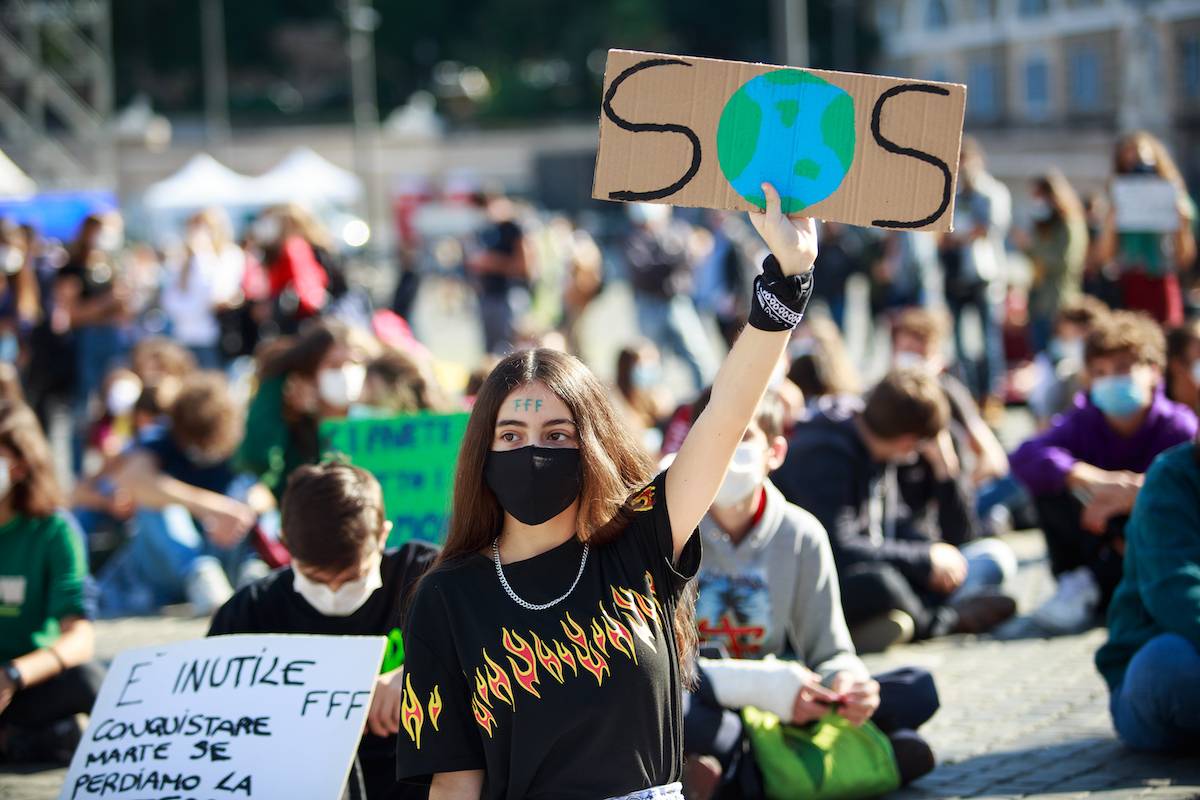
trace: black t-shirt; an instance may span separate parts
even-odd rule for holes
[[[79,280],[80,286],[80,298],[87,300],[112,292],[114,275],[110,264],[104,263],[91,267],[76,259],[71,259],[57,273],[56,280],[61,281],[69,279]]]
[[[479,235],[479,242],[483,249],[507,257],[513,257],[524,234],[521,228],[515,221],[505,220],[486,227]],[[480,285],[486,294],[504,294],[515,279],[518,284],[524,282],[501,274],[488,274],[480,276]]]
[[[438,548],[422,542],[413,541],[385,553],[380,564],[382,584],[355,613],[342,617],[329,617],[318,612],[293,589],[294,574],[291,567],[283,568],[237,592],[214,616],[208,635],[275,633],[327,635],[384,635],[389,643],[379,672],[388,672],[403,665],[405,657],[401,632],[403,610],[414,586],[436,558]],[[394,766],[395,737],[379,738],[365,731],[359,753],[369,800],[407,800],[426,796],[410,786],[396,785]]]
[[[236,476],[230,458],[210,463],[199,463],[194,460],[175,442],[168,427],[162,426],[153,429],[139,438],[139,447],[155,457],[163,473],[186,484],[218,493],[226,493]]]
[[[681,685],[673,625],[676,604],[700,563],[700,538],[695,532],[675,565],[663,473],[626,504],[627,527],[614,542],[592,549],[579,583],[567,599],[549,609],[534,612],[518,605],[503,591],[491,557],[474,553],[432,574],[418,589],[405,633],[407,685],[398,752],[399,775],[403,779],[426,778],[439,772],[485,770],[484,798],[543,798],[592,800],[620,795],[679,780],[682,767]],[[547,603],[568,589],[577,574],[583,547],[575,538],[537,557],[503,566],[514,592],[530,603]]]

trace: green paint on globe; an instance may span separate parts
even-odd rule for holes
[[[728,183],[747,201],[760,208],[766,206],[760,184],[770,182],[779,192],[784,213],[796,213],[829,197],[839,188],[853,161],[855,146],[854,99],[844,90],[804,70],[788,69],[769,72],[747,81],[728,99],[717,125],[717,160]]]

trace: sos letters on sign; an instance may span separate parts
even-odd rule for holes
[[[60,800],[132,797],[163,800],[300,797],[331,800],[339,798],[360,739],[385,641],[383,637],[225,636],[124,653],[117,658],[109,672],[63,786]],[[279,754],[288,753],[288,769],[279,768]]]
[[[761,182],[772,182],[783,197],[784,210],[852,224],[915,230],[950,230],[966,91],[962,85],[615,50],[610,50],[600,117],[600,139],[593,190],[596,199],[744,210],[762,207]]]

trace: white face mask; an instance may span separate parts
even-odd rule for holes
[[[281,226],[279,220],[273,216],[264,216],[255,221],[252,227],[252,233],[253,237],[259,244],[266,245],[274,244],[279,238],[281,231]]]
[[[115,417],[121,417],[132,411],[141,393],[141,388],[137,381],[126,379],[118,379],[110,386],[106,398],[106,405],[110,414]]]
[[[928,372],[932,372],[929,364],[925,358],[919,354],[909,351],[897,351],[893,357],[893,366],[897,369],[916,369]]]
[[[326,405],[335,408],[347,408],[360,399],[366,375],[365,367],[361,364],[347,363],[341,367],[321,370],[318,374],[318,392],[321,399]]]
[[[124,243],[123,231],[118,228],[110,226],[102,228],[95,241],[96,248],[105,252],[111,253],[121,249]]]
[[[755,442],[742,442],[737,446],[723,482],[714,500],[715,505],[724,507],[734,505],[744,500],[761,485],[764,475],[762,445]]]
[[[0,457],[0,499],[7,497],[11,491],[12,487],[10,467],[8,458]]]
[[[324,616],[343,617],[351,615],[364,605],[373,593],[383,585],[380,570],[380,555],[378,551],[373,557],[366,574],[359,579],[343,583],[336,591],[331,589],[326,584],[311,580],[293,566],[293,589],[318,612]]]
[[[19,273],[24,263],[24,257],[23,252],[15,248],[6,245],[0,247],[0,268],[6,274],[11,276]]]

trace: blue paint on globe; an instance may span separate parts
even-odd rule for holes
[[[784,213],[793,213],[826,199],[838,189],[850,168],[854,156],[855,130],[853,98],[844,90],[804,70],[788,69],[765,73],[745,83],[730,98],[722,112],[717,131],[718,158],[723,174],[737,193],[760,209],[765,203],[760,184],[768,181],[780,192]]]

